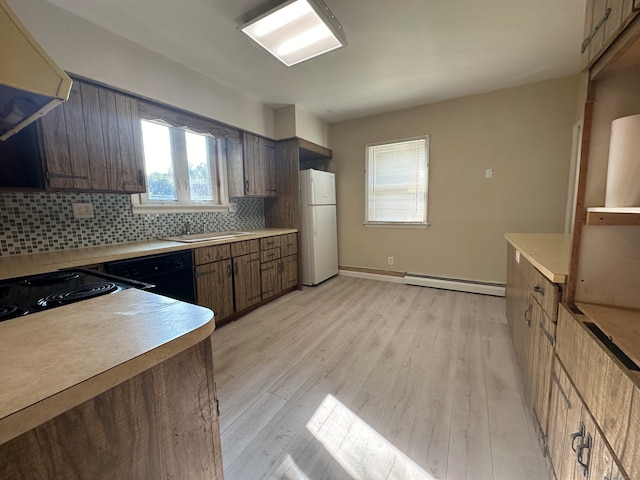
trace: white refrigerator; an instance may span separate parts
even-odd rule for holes
[[[311,169],[300,171],[301,244],[302,258],[302,280],[304,285],[316,285],[329,278],[338,274],[338,258],[337,235],[335,182],[335,174]]]

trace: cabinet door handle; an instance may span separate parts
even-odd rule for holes
[[[250,185],[249,180],[246,180],[245,183],[245,191],[248,192],[250,191]]]
[[[583,41],[581,48],[581,53],[584,53],[589,46],[591,42],[596,35],[600,29],[609,18],[611,12],[611,8],[607,8],[604,15],[590,33]]]
[[[589,470],[591,443],[592,439],[590,434],[586,434],[584,438],[584,442],[578,445],[576,455],[578,463],[582,471],[584,478],[588,478]],[[588,450],[588,453],[585,460],[584,450]]]
[[[237,275],[238,275],[238,266],[237,262],[234,262],[234,274]]]
[[[138,173],[137,177],[138,183],[138,185],[143,185],[144,183],[144,175],[142,169],[138,169],[137,173]]]
[[[231,278],[232,274],[232,267],[230,262],[227,266],[227,274],[228,278]]]
[[[584,423],[580,422],[578,431],[570,435],[571,441],[571,447],[573,451],[577,454],[578,450],[578,448],[576,445],[576,441],[578,438],[583,439],[585,434],[585,428]]]
[[[543,297],[545,293],[544,288],[539,286],[540,285],[536,285],[533,287],[533,291],[542,295]]]
[[[528,308],[524,313],[524,318],[527,323],[528,327],[531,327],[531,318],[526,314],[530,314],[532,311],[532,303],[531,305],[530,303]]]

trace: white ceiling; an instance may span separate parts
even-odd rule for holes
[[[279,1],[266,0],[49,0],[50,2],[117,34],[274,107],[293,104],[326,121],[333,122],[569,75],[579,71],[585,0],[325,0],[344,28],[348,47],[288,68],[249,41],[236,27]]]

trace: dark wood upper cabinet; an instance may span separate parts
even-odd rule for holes
[[[42,153],[48,188],[54,190],[81,190],[126,193],[145,192],[144,171],[141,130],[136,99],[109,89],[75,79],[68,102],[41,119],[40,127],[43,149]]]
[[[230,197],[277,197],[276,160],[276,150],[274,141],[245,132],[242,136],[242,146],[241,155],[236,144],[227,145],[227,172]]]
[[[53,191],[79,191],[125,193],[138,193],[146,191],[141,131],[136,99],[105,87],[75,79],[68,101],[48,113],[37,122],[34,128],[17,134],[10,144],[0,143],[0,161],[11,167],[11,171],[0,178],[0,186],[14,188],[32,188]]]

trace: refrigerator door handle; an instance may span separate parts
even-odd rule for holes
[[[309,214],[310,212],[310,220],[313,231],[313,244],[317,244],[317,221],[314,209],[312,208],[311,207]]]

